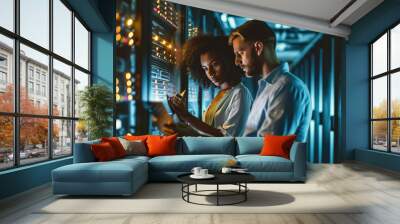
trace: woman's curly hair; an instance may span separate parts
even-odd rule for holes
[[[240,82],[241,78],[243,74],[241,69],[234,64],[235,56],[232,47],[228,42],[228,37],[222,36],[217,36],[201,35],[192,38],[186,41],[183,47],[182,54],[182,65],[191,73],[193,80],[206,87],[212,86],[212,83],[207,77],[201,65],[200,56],[205,53],[208,53],[214,56],[221,63],[223,67],[223,71],[224,79],[228,81],[231,85],[235,85]]]

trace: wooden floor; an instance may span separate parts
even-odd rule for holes
[[[321,223],[359,223],[400,224],[400,174],[391,172],[357,163],[346,163],[333,165],[321,164],[309,166],[308,183],[317,183],[349,202],[353,201],[362,202],[367,205],[363,208],[361,213],[353,214],[235,214],[122,214],[37,214],[33,213],[37,208],[53,200],[49,184],[6,200],[0,201],[0,223],[25,223],[29,224],[72,223],[81,223],[127,224],[131,223],[140,224],[197,224],[217,224],[221,223],[240,224],[266,223],[270,224],[279,223],[302,223],[306,224]]]

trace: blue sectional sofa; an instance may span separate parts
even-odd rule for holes
[[[128,156],[121,159],[105,162],[96,162],[89,145],[100,142],[96,141],[75,144],[74,163],[56,169],[52,171],[53,194],[84,195],[130,195],[134,193],[148,181],[158,182],[163,181],[175,181],[178,175],[189,172],[194,167],[199,166],[208,169],[212,172],[217,172],[232,159],[236,160],[241,167],[246,169],[256,177],[256,181],[265,182],[285,181],[290,182],[304,182],[306,178],[306,152],[305,143],[294,142],[290,152],[290,160],[280,157],[258,155],[263,145],[263,138],[259,137],[183,137],[177,139],[177,155],[152,157],[140,156]]]

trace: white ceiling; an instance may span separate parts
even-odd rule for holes
[[[378,5],[384,0],[167,0],[169,1],[185,5],[192,6],[209,10],[228,13],[229,14],[282,24],[343,37],[347,38],[351,31],[350,26]],[[348,8],[340,13],[339,12],[349,4]]]
[[[329,20],[347,4],[352,0],[253,0],[251,1],[247,1],[246,4],[251,6],[264,8],[275,9],[298,15],[311,17],[319,19]],[[246,1],[241,0],[228,0],[227,2],[238,3],[242,3]]]

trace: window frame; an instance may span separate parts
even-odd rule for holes
[[[0,35],[12,39],[13,43],[13,61],[11,70],[14,80],[14,99],[13,112],[4,112],[0,111],[0,116],[5,117],[11,117],[13,120],[13,150],[14,156],[13,166],[0,168],[0,172],[17,168],[73,156],[75,137],[75,130],[76,122],[80,118],[75,116],[75,108],[72,106],[70,116],[59,116],[53,115],[53,65],[53,58],[71,67],[71,90],[72,94],[71,105],[75,104],[75,90],[74,86],[75,78],[75,68],[89,76],[89,81],[88,86],[92,85],[92,77],[91,58],[92,42],[91,44],[92,31],[80,16],[72,8],[65,0],[59,0],[67,9],[71,11],[71,16],[70,20],[71,24],[71,59],[67,59],[53,51],[53,31],[54,33],[53,24],[53,0],[48,0],[49,6],[49,45],[48,49],[27,39],[20,35],[20,0],[13,0],[14,19],[13,32],[0,26]],[[20,47],[21,44],[48,56],[48,81],[46,85],[46,94],[48,98],[48,111],[46,115],[21,113],[20,108]],[[21,164],[20,157],[20,118],[46,118],[48,123],[47,147],[48,155],[41,160],[36,162]],[[53,143],[53,123],[59,120],[71,121],[71,153],[67,155],[57,156],[53,155],[54,150]],[[75,18],[81,23],[88,32],[88,70],[75,63],[75,27],[74,23]],[[36,69],[33,69],[33,80],[34,87],[36,83]],[[29,67],[27,63],[27,68],[26,80],[30,81]],[[42,84],[40,71],[38,83]]]
[[[400,72],[400,67],[391,69],[391,30],[400,24],[400,20],[394,23],[386,29],[370,42],[368,43],[369,61],[369,124],[369,149],[375,151],[389,153],[398,155],[400,152],[392,152],[392,139],[391,133],[392,125],[392,121],[400,121],[400,117],[392,117],[392,111],[391,86],[391,82],[392,76],[399,72]],[[374,90],[373,85],[373,81],[377,79],[382,77],[386,77],[387,93],[387,102],[386,109],[387,111],[386,118],[373,118],[373,92]],[[383,35],[387,34],[387,64],[386,71],[382,73],[374,75],[373,72],[373,44],[383,36]],[[373,125],[372,125],[374,121],[386,121],[387,134],[386,144],[387,146],[385,151],[374,148],[373,137]]]

